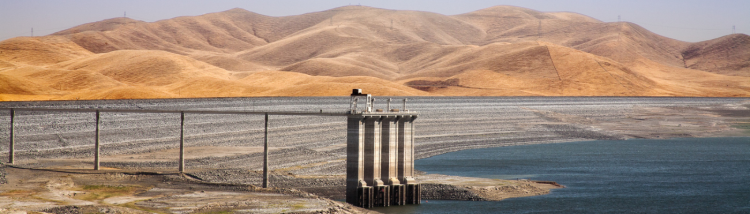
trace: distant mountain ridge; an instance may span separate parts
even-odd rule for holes
[[[368,77],[374,77],[388,83],[388,88],[376,89],[404,95],[551,96],[750,96],[750,35],[736,34],[698,43],[684,42],[657,35],[635,24],[624,22],[608,23],[580,14],[564,12],[541,12],[513,6],[497,6],[463,14],[449,16],[428,12],[391,10],[360,6],[346,6],[323,11],[283,17],[271,17],[240,9],[202,15],[147,22],[124,18],[115,18],[81,25],[41,38],[15,38],[0,42],[0,75],[36,81],[17,69],[31,69],[41,73],[44,69],[81,70],[108,77],[118,87],[148,86],[139,89],[153,92],[158,98],[183,96],[180,87],[184,87],[186,80],[201,86],[197,76],[230,82],[238,87],[237,91],[231,92],[194,88],[189,89],[205,91],[199,96],[294,96],[280,89],[299,87],[290,83],[265,87],[246,87],[251,76],[270,72],[283,78],[292,72],[309,75],[313,79],[336,77],[355,85]],[[112,88],[101,86],[97,88],[28,93],[46,97],[77,96],[96,91],[106,91]],[[121,75],[148,76],[142,72],[165,72],[177,79],[153,85],[150,78],[126,78]],[[27,54],[25,48],[58,50],[65,43],[66,52],[44,52],[48,57]],[[154,60],[153,68],[131,69],[126,68],[114,78],[112,68],[119,66],[138,67]],[[345,91],[328,94],[332,88],[309,94],[332,95],[345,95]],[[85,67],[69,66],[71,61],[92,63]],[[200,66],[163,67],[169,65],[182,65],[186,63]],[[34,88],[45,88],[47,83],[39,82]],[[120,98],[127,98],[127,89],[122,89]],[[107,60],[92,60],[103,57]]]

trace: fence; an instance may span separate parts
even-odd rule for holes
[[[41,112],[86,112],[95,113],[96,123],[95,136],[95,151],[94,170],[99,170],[100,166],[100,143],[99,130],[100,116],[101,112],[130,113],[169,113],[180,114],[180,134],[179,157],[179,172],[183,173],[185,168],[184,153],[184,122],[185,114],[207,114],[252,115],[265,115],[264,142],[263,175],[263,180],[262,187],[268,188],[268,131],[269,115],[288,115],[311,116],[345,116],[350,115],[346,112],[340,113],[330,113],[316,112],[278,112],[256,111],[206,111],[184,110],[150,110],[140,109],[136,110],[132,109],[67,109],[45,108],[2,108],[1,110],[10,110],[9,146],[8,163],[13,165],[14,161],[14,148],[15,144],[14,139],[14,133],[15,113],[18,111]]]

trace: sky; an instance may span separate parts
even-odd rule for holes
[[[622,21],[632,22],[660,35],[684,41],[693,42],[708,40],[731,34],[734,25],[736,33],[750,34],[750,0],[460,0],[332,0],[214,0],[206,1],[184,0],[6,0],[0,0],[0,41],[15,37],[32,35],[37,36],[46,35],[82,24],[117,17],[125,16],[135,19],[150,22],[182,16],[193,16],[239,8],[269,16],[285,16],[320,11],[348,5],[360,5],[388,9],[425,11],[449,15],[461,14],[497,5],[512,5],[545,12],[574,12],[589,16],[605,22],[617,22],[619,16]]]

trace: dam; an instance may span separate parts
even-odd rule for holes
[[[361,93],[361,89],[354,89],[350,99],[350,107],[348,111],[323,112],[316,112],[266,111],[234,111],[159,109],[65,108],[1,108],[1,110],[9,110],[8,143],[8,155],[7,164],[13,165],[17,163],[15,156],[15,148],[17,143],[15,139],[16,112],[39,113],[62,112],[88,114],[94,113],[93,160],[93,170],[100,171],[101,148],[104,142],[100,138],[101,114],[119,114],[124,113],[147,114],[179,114],[179,150],[173,154],[177,159],[178,173],[186,173],[185,156],[185,114],[196,115],[257,115],[264,116],[263,141],[263,172],[261,188],[269,188],[269,115],[288,116],[318,116],[347,117],[346,150],[346,202],[362,207],[420,204],[420,185],[414,180],[414,123],[418,113],[406,109],[407,99],[403,99],[403,108],[391,108],[391,99],[387,99],[387,109],[375,109],[375,99],[370,95]],[[363,104],[358,108],[359,101]]]
[[[412,204],[420,204],[420,186],[414,178],[414,122],[417,118],[417,114],[406,109],[406,98],[402,109],[391,108],[391,99],[388,99],[387,109],[374,109],[375,99],[368,94],[362,94],[360,89],[354,89],[351,98],[350,109],[347,120],[346,197],[346,202],[360,207],[369,208],[376,206],[386,206]],[[358,108],[360,102],[364,103],[364,107]]]
[[[341,97],[237,98],[141,100],[22,102],[0,102],[0,159],[8,155],[9,129],[14,126],[16,166],[24,167],[47,166],[36,164],[41,161],[74,158],[77,169],[93,169],[95,128],[95,110],[101,111],[102,170],[106,171],[115,168],[177,173],[181,124],[180,109],[185,111],[184,129],[186,153],[185,171],[208,182],[231,182],[261,186],[264,161],[265,112],[270,114],[268,131],[270,187],[298,189],[336,200],[345,201],[346,196],[347,119],[351,87]],[[408,112],[418,111],[418,130],[415,134],[414,145],[415,172],[424,194],[429,191],[418,170],[429,172],[419,159],[455,151],[480,148],[576,141],[582,139],[607,139],[621,135],[656,136],[678,137],[694,133],[719,133],[735,121],[747,121],[748,117],[735,113],[739,107],[747,106],[747,98],[553,97],[408,97]],[[206,145],[233,148],[252,147],[254,151],[236,150],[236,155],[204,161],[216,153],[190,157],[190,149],[203,151]],[[112,156],[130,153],[147,154],[149,150],[164,151],[169,158],[141,160],[117,162]],[[603,130],[592,130],[574,126],[562,126],[579,121],[560,120],[560,115],[586,119]],[[388,97],[374,96],[377,100],[373,112],[386,107]],[[422,209],[436,206],[392,206],[386,208]],[[402,97],[393,97],[393,104],[403,112]],[[16,109],[15,122],[10,118],[9,108]],[[43,112],[23,109],[56,108]],[[60,112],[60,109],[76,109],[78,112]],[[157,110],[163,112],[147,114],[144,110]],[[123,109],[132,110],[134,113],[117,113]],[[311,166],[301,169],[294,166]],[[357,107],[366,107],[361,102]],[[277,173],[281,169],[292,169]],[[59,140],[61,136],[67,145]],[[674,132],[680,136],[669,135]]]

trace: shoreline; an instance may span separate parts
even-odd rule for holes
[[[565,188],[565,187],[552,181],[536,181],[523,179],[517,180],[508,180],[470,177],[442,175],[440,174],[429,174],[417,177],[422,187],[422,200],[450,200],[473,201],[498,201],[510,198],[528,197],[548,194],[554,189]]]

